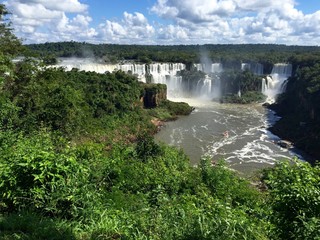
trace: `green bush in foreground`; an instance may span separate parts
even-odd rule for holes
[[[188,158],[180,151],[170,147],[155,144],[152,139],[141,139],[137,144],[129,146],[115,146],[106,154],[99,145],[91,144],[72,146],[61,138],[43,132],[33,137],[11,135],[7,132],[1,134],[0,185],[1,198],[0,203],[0,231],[3,238],[24,239],[44,239],[39,228],[25,224],[8,226],[8,221],[16,221],[31,218],[34,223],[42,223],[46,228],[47,233],[57,234],[56,239],[60,239],[64,236],[77,239],[106,239],[113,238],[136,239],[266,239],[266,231],[268,224],[264,218],[263,197],[246,182],[240,179],[220,164],[213,166],[205,159],[199,168],[190,167]],[[61,230],[63,235],[58,235]]]
[[[320,233],[319,223],[320,215],[320,173],[319,166],[311,167],[308,163],[297,161],[293,164],[282,162],[271,169],[263,172],[262,179],[267,188],[265,192],[258,191],[246,180],[239,177],[225,166],[225,162],[212,162],[208,159],[203,159],[197,168],[189,166],[189,160],[181,151],[167,146],[155,144],[152,138],[139,138],[137,143],[130,145],[115,145],[106,153],[102,145],[89,143],[73,146],[62,138],[44,131],[30,137],[8,131],[0,133],[1,148],[0,169],[0,238],[5,239],[45,239],[48,233],[48,239],[102,239],[269,239],[319,239]]]
[[[293,164],[288,162],[281,162],[276,165],[276,167],[265,172],[264,181],[269,189],[269,203],[272,209],[272,213],[269,217],[270,221],[275,225],[274,231],[272,237],[282,239],[320,239],[320,165],[313,167],[308,163],[297,160]]]

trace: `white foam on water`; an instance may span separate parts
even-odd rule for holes
[[[257,105],[247,105],[221,104],[195,99],[178,99],[178,101],[185,101],[196,108],[192,115],[177,120],[173,125],[174,138],[181,138],[174,144],[170,144],[183,148],[190,157],[192,164],[197,164],[200,160],[201,156],[206,156],[215,160],[224,159],[228,162],[230,166],[240,171],[251,171],[254,169],[270,166],[283,159],[290,159],[294,156],[302,157],[290,150],[282,148],[276,143],[280,138],[268,131],[268,127],[272,126],[279,118],[274,112]],[[228,131],[228,138],[223,135],[224,131]],[[164,137],[168,136],[166,132],[162,132]],[[179,128],[179,134],[176,132]]]

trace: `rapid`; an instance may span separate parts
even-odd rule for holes
[[[233,169],[245,174],[251,174],[256,170],[270,166],[284,159],[290,159],[295,156],[303,159],[302,153],[296,148],[287,149],[281,147],[276,143],[281,139],[266,129],[274,124],[279,118],[274,112],[258,104],[243,105],[235,104],[222,104],[206,100],[185,98],[183,99],[173,98],[172,101],[185,101],[196,108],[189,116],[183,116],[173,122],[167,122],[155,137],[158,142],[164,142],[168,144],[182,149],[190,158],[191,164],[197,165],[202,157],[208,157],[214,161],[222,159],[228,162],[229,166]]]
[[[290,159],[296,156],[303,160],[305,155],[297,149],[293,148],[288,149],[280,147],[278,143],[281,139],[268,131],[268,127],[272,126],[279,118],[275,113],[259,104],[242,105],[238,104],[221,104],[210,100],[220,97],[221,74],[225,71],[222,63],[213,63],[207,59],[201,63],[194,65],[195,70],[206,72],[206,77],[198,80],[195,85],[184,81],[177,73],[187,68],[183,63],[161,63],[143,64],[128,62],[116,64],[108,64],[101,62],[95,62],[91,59],[60,59],[58,66],[65,67],[67,71],[75,68],[86,71],[93,71],[101,73],[109,71],[121,70],[137,76],[139,81],[146,82],[146,75],[152,76],[152,83],[161,83],[167,85],[169,99],[173,101],[182,101],[188,103],[196,109],[188,116],[181,116],[177,121],[167,122],[160,132],[155,135],[156,141],[165,143],[182,149],[189,156],[192,165],[197,165],[202,157],[208,157],[214,161],[222,159],[228,162],[230,167],[244,174],[250,174],[259,169],[270,166],[284,159]],[[278,95],[285,90],[287,80],[292,74],[292,64],[282,63],[275,64],[271,73],[264,75],[263,65],[258,63],[242,63],[239,69],[243,70],[247,69],[261,78],[261,92],[266,95],[268,103],[273,103]]]

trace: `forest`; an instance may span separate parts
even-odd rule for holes
[[[262,170],[250,179],[246,179],[229,169],[226,162],[203,158],[197,167],[191,166],[188,158],[181,150],[162,144],[155,143],[153,136],[157,128],[151,121],[155,119],[166,121],[191,112],[192,108],[184,103],[174,103],[165,99],[166,86],[142,84],[133,76],[120,71],[102,74],[73,70],[68,72],[61,68],[47,68],[46,63],[53,56],[66,56],[77,48],[72,46],[92,46],[86,43],[52,43],[32,46],[36,53],[31,53],[31,46],[26,46],[13,34],[10,24],[5,20],[8,13],[4,5],[0,4],[0,217],[0,239],[22,239],[219,239],[320,239],[320,166],[294,159],[290,162],[281,161],[272,168]],[[319,110],[320,70],[319,59],[316,55],[317,47],[297,47],[287,47],[282,55],[275,50],[273,58],[284,57],[297,66],[286,93],[280,97],[277,107],[285,119],[298,118],[286,129],[292,133],[296,120],[316,136],[319,132]],[[173,61],[181,61],[185,53],[193,62],[197,57],[198,46],[126,46],[110,45],[109,51],[115,51],[115,59],[126,58],[133,52],[129,49],[145,49],[146,60],[157,60],[150,55],[157,52],[166,62],[171,56]],[[264,47],[255,57],[267,59],[272,56],[270,48],[284,48],[280,46],[258,45],[257,48]],[[155,104],[145,105],[143,101],[147,94],[156,94]],[[211,50],[228,51],[224,45],[212,46],[203,46]],[[92,48],[95,55],[101,57],[106,56],[104,51]],[[169,54],[159,53],[160,49],[176,49]],[[234,54],[241,56],[239,45],[234,48]],[[11,61],[18,56],[25,56],[21,62]],[[250,57],[255,54],[247,50]],[[50,48],[58,49],[63,46],[58,52]]]
[[[320,51],[320,47],[314,46],[292,46],[269,44],[244,44],[232,45],[228,44],[204,45],[174,45],[170,46],[158,45],[128,45],[106,44],[92,44],[84,42],[59,42],[53,43],[50,42],[42,44],[30,44],[25,46],[35,55],[57,57],[68,57],[93,58],[102,59],[107,62],[116,62],[126,60],[134,60],[138,62],[142,62],[149,63],[153,61],[158,62],[179,62],[187,64],[201,62],[201,58],[203,54],[207,55],[213,62],[219,62],[232,64],[239,62],[259,62],[265,65],[280,62],[286,62],[294,56],[299,56],[305,54],[315,56],[319,55]]]

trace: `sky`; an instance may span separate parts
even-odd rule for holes
[[[254,43],[264,43],[294,45],[320,45],[320,0],[6,0],[0,2],[4,4],[11,13],[11,20],[15,33],[25,44],[64,41],[74,41],[96,43],[165,45],[180,44],[231,44]]]

